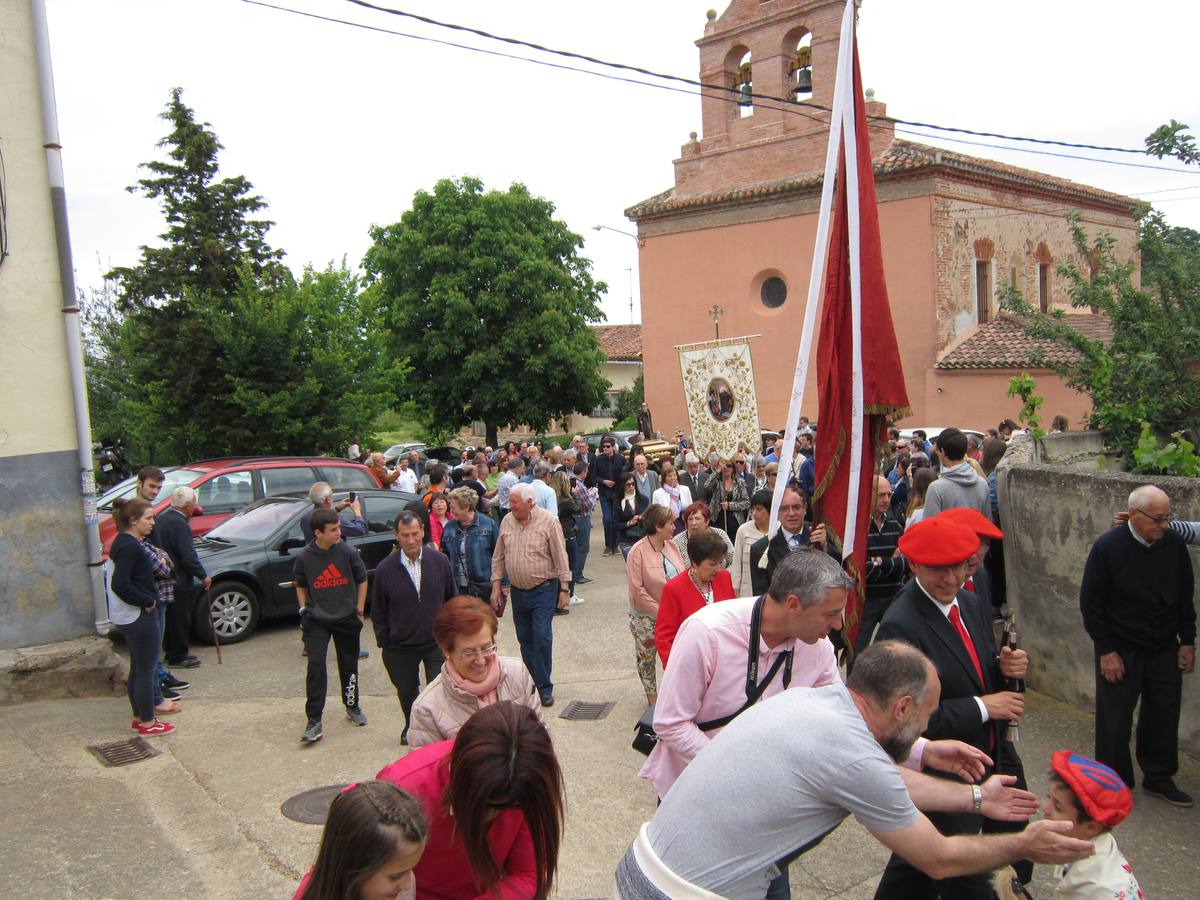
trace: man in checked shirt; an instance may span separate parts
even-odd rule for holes
[[[524,662],[538,689],[542,705],[547,708],[553,705],[552,661],[553,641],[552,623],[555,609],[567,607],[570,597],[569,589],[571,576],[563,535],[557,517],[536,505],[532,485],[520,483],[513,486],[509,493],[510,514],[503,519],[493,556],[491,603],[498,615],[502,615],[506,601],[502,582],[506,575],[510,583],[514,623]]]

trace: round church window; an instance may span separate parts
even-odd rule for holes
[[[760,292],[761,300],[764,306],[770,309],[776,309],[782,306],[787,298],[787,285],[780,277],[772,276],[763,281]]]

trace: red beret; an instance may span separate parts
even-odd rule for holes
[[[907,529],[901,537],[898,544],[900,551],[910,562],[930,566],[947,566],[961,564],[973,555],[979,547],[980,541],[974,531],[964,526],[945,519],[942,514],[921,521]]]
[[[1068,750],[1059,750],[1052,754],[1052,768],[1074,793],[1087,816],[1109,829],[1121,822],[1131,811],[1133,803],[1131,791],[1116,772],[1102,763]]]
[[[1003,539],[1004,533],[992,521],[973,508],[952,508],[942,512],[936,517],[947,519],[972,530],[981,538],[996,540]]]

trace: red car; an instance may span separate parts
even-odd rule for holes
[[[321,457],[282,457],[234,457],[203,460],[166,471],[166,477],[154,507],[156,515],[168,507],[173,490],[182,485],[191,487],[197,492],[197,506],[190,521],[193,536],[200,536],[255,500],[269,496],[306,492],[317,481],[326,481],[337,491],[373,490],[381,487],[373,472],[366,466],[349,460]],[[118,496],[133,497],[136,493],[136,480],[123,491],[107,493],[101,506],[100,536],[105,557],[116,534],[116,527],[111,515],[112,503]]]

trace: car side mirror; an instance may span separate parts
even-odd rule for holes
[[[291,537],[284,540],[278,545],[278,550],[281,554],[285,554],[294,549],[302,549],[305,545],[303,539]]]
[[[204,515],[204,508],[198,505],[194,507],[191,516],[196,517]]]

